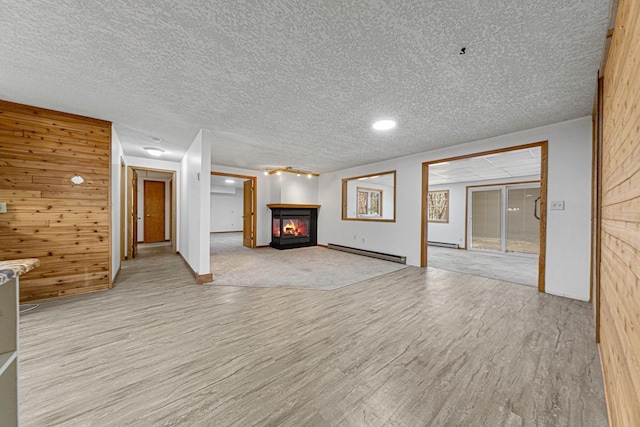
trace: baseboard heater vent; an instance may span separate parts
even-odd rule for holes
[[[459,244],[453,243],[436,242],[432,241],[428,241],[428,245],[431,246],[443,247],[448,248],[459,249]]]
[[[355,254],[367,256],[380,259],[399,263],[406,264],[406,257],[397,255],[388,254],[366,250],[354,248],[333,244],[328,244],[327,248],[347,252]]]

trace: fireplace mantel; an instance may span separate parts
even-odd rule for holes
[[[272,209],[295,209],[299,208],[304,209],[316,209],[320,208],[321,205],[315,204],[267,204],[267,208],[268,207]]]

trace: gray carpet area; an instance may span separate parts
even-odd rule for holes
[[[332,290],[402,269],[405,265],[358,255],[346,253],[321,247],[311,247],[283,250],[268,248],[249,249],[242,246],[242,233],[212,233],[210,238],[211,266],[215,281],[209,285],[219,286],[279,287],[318,290]]]
[[[513,255],[499,254],[428,246],[428,266],[453,271],[525,285],[532,286],[538,286],[538,258]]]

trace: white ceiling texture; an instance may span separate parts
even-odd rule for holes
[[[319,173],[360,165],[589,115],[607,26],[609,0],[543,0],[527,1],[425,0],[302,1],[118,0],[101,1],[51,0],[0,0],[0,98],[113,121],[127,155],[148,156],[142,147],[153,145],[151,137],[160,137],[165,160],[179,161],[201,127],[213,132],[212,162],[216,164],[256,169],[290,166]],[[370,124],[383,117],[397,120],[397,128],[387,132],[373,131]]]

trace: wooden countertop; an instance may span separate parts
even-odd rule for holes
[[[28,259],[20,259],[16,260],[0,261],[0,285],[2,285],[13,279],[34,269],[40,266],[40,261],[36,258],[30,258]]]

